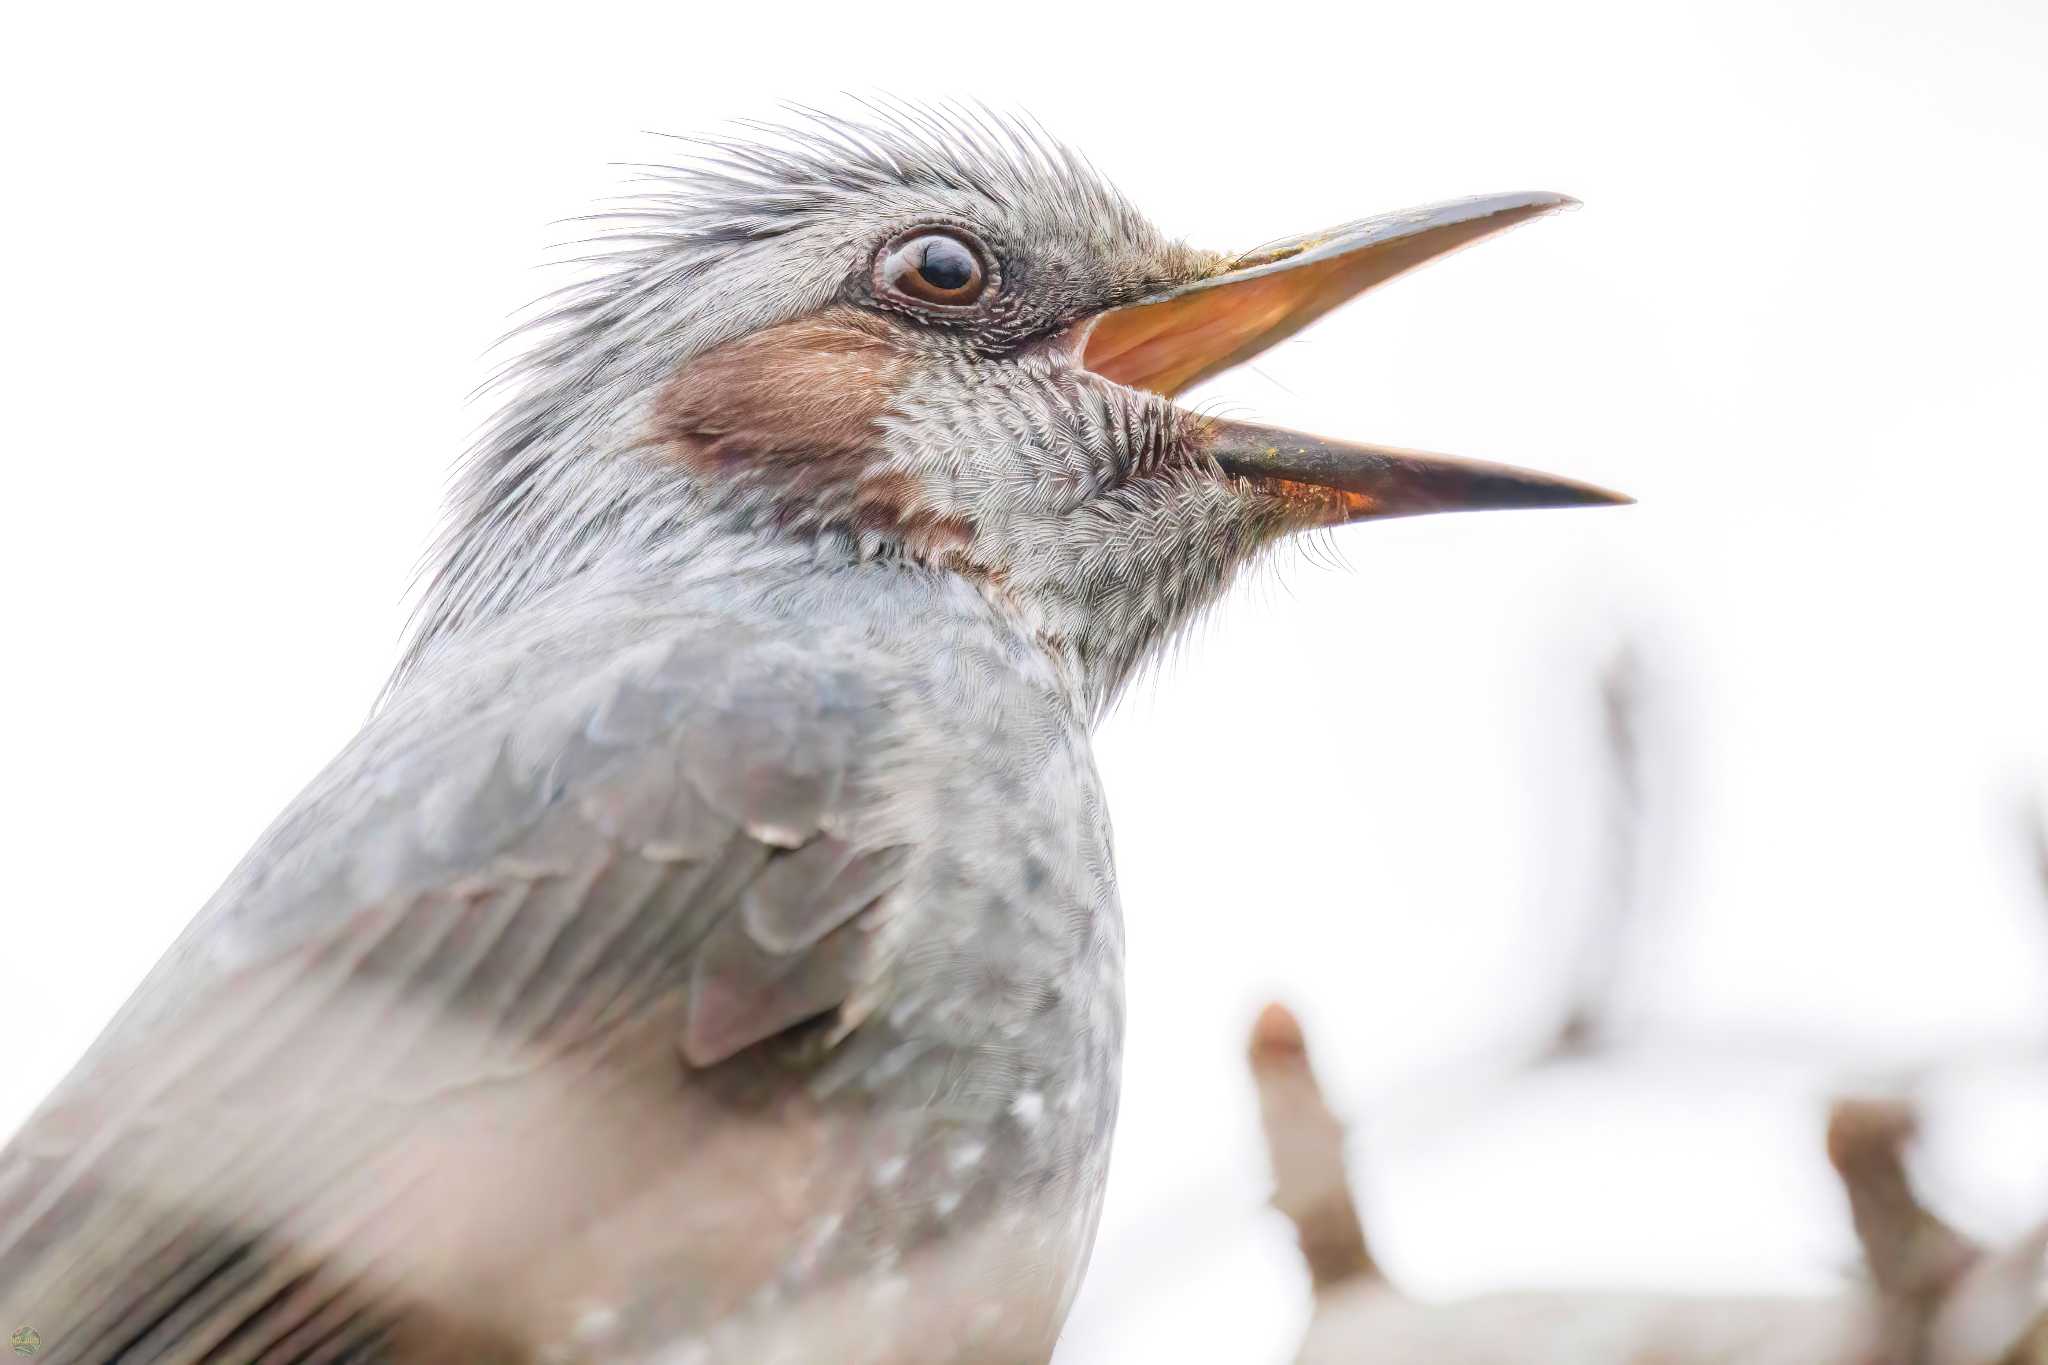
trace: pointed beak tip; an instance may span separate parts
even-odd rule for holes
[[[1532,510],[1635,505],[1636,499],[1630,495],[1595,485],[1517,471],[1504,479],[1480,478],[1474,480],[1468,492],[1469,505],[1475,509]]]
[[[1572,195],[1551,191],[1527,190],[1497,194],[1468,201],[1463,205],[1445,206],[1438,211],[1453,221],[1473,221],[1504,220],[1510,224],[1557,213],[1573,211],[1583,207],[1583,201]],[[1465,215],[1462,219],[1457,215],[1461,212]]]
[[[1632,506],[1637,502],[1633,496],[1600,486],[1572,480],[1537,475],[1517,480],[1514,487],[1497,490],[1498,501],[1491,504],[1502,508],[1559,509],[1586,507]]]
[[[1510,203],[1503,211],[1507,223],[1519,222],[1559,214],[1572,213],[1583,207],[1583,201],[1572,195],[1547,191],[1531,191],[1516,195],[1501,196]]]
[[[1578,496],[1568,505],[1587,506],[1633,506],[1638,500],[1631,495],[1614,490],[1592,485],[1584,485]]]
[[[1526,468],[1394,447],[1335,441],[1257,424],[1221,419],[1210,422],[1207,451],[1222,469],[1236,476],[1278,484],[1306,484],[1356,495],[1348,520],[1362,520],[1452,511],[1555,509],[1633,504],[1633,497],[1603,487]]]

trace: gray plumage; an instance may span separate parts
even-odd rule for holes
[[[1014,121],[893,107],[862,123],[818,118],[660,170],[592,277],[546,305],[496,421],[462,471],[410,644],[374,718],[278,820],[0,1160],[0,1315],[39,1330],[46,1360],[922,1361],[1044,1359],[1076,1289],[1096,1223],[1118,1090],[1123,934],[1089,729],[1150,656],[1283,532],[1329,522],[1330,503],[1219,471],[1204,422],[1143,387],[1108,382],[1079,363],[1088,318],[1219,273],[1229,262],[1167,242],[1073,155]],[[929,310],[883,290],[877,247],[922,224],[971,235],[1000,281],[973,310]]]

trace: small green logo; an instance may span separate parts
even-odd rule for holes
[[[30,1327],[24,1325],[15,1329],[10,1338],[10,1343],[15,1354],[22,1356],[33,1356],[40,1348],[42,1341],[40,1334]]]

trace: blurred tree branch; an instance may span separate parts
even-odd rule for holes
[[[1982,1252],[1982,1248],[1967,1240],[1920,1204],[1905,1170],[1904,1149],[1917,1133],[1917,1116],[1903,1100],[1845,1099],[1833,1106],[1827,1131],[1827,1153],[1847,1192],[1855,1228],[1871,1278],[1882,1293],[1909,1302],[1941,1295]]]
[[[1274,1172],[1273,1204],[1293,1221],[1314,1288],[1315,1310],[1297,1360],[1303,1365],[1372,1361],[1377,1365],[1487,1365],[1552,1361],[1574,1365],[1985,1365],[2048,1365],[2048,1321],[2039,1284],[2048,1224],[2009,1246],[1989,1251],[1965,1238],[1920,1204],[1907,1173],[1903,1153],[1918,1129],[1912,1109],[1893,1100],[1844,1099],[1830,1111],[1826,1151],[1845,1188],[1870,1281],[1837,1295],[1806,1298],[1722,1298],[1612,1292],[1489,1295],[1447,1304],[1426,1304],[1407,1297],[1375,1263],[1345,1176],[1344,1130],[1320,1092],[1299,1022],[1283,1005],[1271,1004],[1258,1017],[1248,1049]]]
[[[2023,804],[2022,817],[2036,872],[2044,897],[2044,905],[2048,905],[2048,800],[2038,794]]]
[[[1642,736],[1647,684],[1639,652],[1633,643],[1623,643],[1599,675],[1598,690],[1604,775],[1599,872],[1570,976],[1565,1014],[1540,1060],[1587,1055],[1613,1040],[1612,999],[1633,922],[1640,918],[1646,789]]]
[[[1290,1011],[1278,1003],[1267,1005],[1254,1026],[1249,1052],[1274,1179],[1272,1203],[1292,1221],[1317,1291],[1356,1278],[1379,1279],[1350,1190],[1343,1155],[1344,1129],[1327,1104],[1309,1063],[1301,1025]]]

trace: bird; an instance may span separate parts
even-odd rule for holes
[[[1368,218],[1230,254],[1166,237],[1082,156],[1029,119],[965,105],[873,101],[694,140],[603,219],[601,248],[527,323],[492,418],[459,468],[397,667],[363,728],[277,819],[0,1156],[0,1316],[36,1333],[42,1361],[914,1362],[1046,1360],[1081,1281],[1101,1209],[1120,1083],[1124,941],[1108,810],[1090,739],[1121,693],[1244,573],[1305,533],[1423,512],[1618,504],[1618,493],[1513,467],[1294,432],[1208,413],[1174,400],[1409,268],[1575,201],[1549,192],[1492,195]]]

